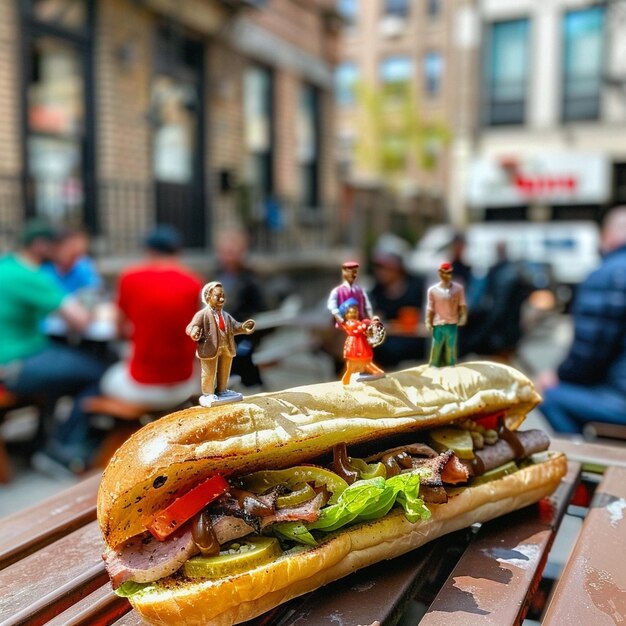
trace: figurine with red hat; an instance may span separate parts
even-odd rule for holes
[[[366,292],[360,286],[356,284],[356,280],[358,273],[359,263],[355,261],[348,261],[343,263],[342,270],[343,283],[334,288],[330,293],[327,305],[328,309],[336,320],[338,326],[342,324],[344,319],[340,311],[341,305],[350,298],[356,300],[358,311],[358,319],[373,318],[373,314],[372,307]]]
[[[456,364],[457,356],[457,328],[466,324],[467,318],[467,309],[464,288],[461,284],[452,281],[452,265],[448,263],[442,263],[438,270],[440,282],[430,287],[427,293],[426,326],[432,334],[432,344],[429,365],[436,367],[441,367]]]

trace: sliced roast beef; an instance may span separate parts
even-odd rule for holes
[[[115,550],[107,548],[103,556],[106,568],[112,581],[115,589],[128,580],[132,580],[136,582],[150,582],[164,577],[174,573],[192,556],[199,551],[193,540],[191,531],[188,526],[182,528],[176,533],[164,541],[159,541],[148,533],[136,536]]]
[[[456,484],[468,482],[470,475],[470,471],[458,458],[451,450],[449,450],[431,458],[419,458],[413,457],[413,468],[426,468],[430,470],[430,475],[421,479],[420,484],[420,495],[426,503],[438,504],[447,502],[447,495],[444,488],[444,483],[451,484]]]
[[[429,485],[420,485],[420,491],[419,495],[426,504],[442,504],[447,502],[448,496],[443,486],[441,485],[437,486]]]
[[[298,505],[290,507],[278,508],[272,516],[263,517],[261,522],[262,528],[277,522],[295,521],[314,522],[319,518],[319,512],[325,501],[325,493],[318,493],[315,497]]]
[[[452,454],[447,462],[444,466],[441,473],[442,482],[446,484],[450,484],[454,485],[468,482],[471,476],[471,469],[459,459],[456,454]]]
[[[225,515],[211,515],[211,520],[213,525],[213,529],[220,545],[236,539],[246,536],[254,531],[254,527],[241,518]]]

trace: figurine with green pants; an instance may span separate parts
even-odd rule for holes
[[[457,328],[466,324],[467,318],[467,309],[464,288],[461,284],[452,281],[452,266],[448,263],[442,263],[439,268],[440,282],[430,287],[427,293],[426,326],[432,334],[432,344],[429,365],[436,367],[442,367],[456,364],[457,356]]]

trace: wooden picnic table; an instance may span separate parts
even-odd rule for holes
[[[624,618],[626,611],[623,598],[626,587],[626,569],[622,567],[623,546],[626,542],[626,455],[622,450],[600,445],[556,440],[551,447],[570,451],[569,472],[555,493],[536,504],[481,525],[452,533],[408,554],[365,569],[279,607],[265,615],[249,622],[248,626],[391,625],[410,614],[412,623],[428,626],[455,624],[500,626],[521,623],[528,611],[543,612],[542,623],[555,625],[575,623],[612,624]],[[139,626],[142,622],[126,600],[117,597],[112,591],[101,557],[103,542],[96,523],[96,496],[100,475],[94,475],[58,495],[0,521],[0,626],[23,624]],[[596,493],[584,509],[577,503],[576,512],[585,511],[582,531],[549,599],[547,608],[537,604],[536,595],[555,535],[580,483]]]

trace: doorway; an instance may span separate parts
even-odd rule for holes
[[[157,33],[155,51],[154,74],[152,79],[150,117],[153,128],[152,159],[155,193],[157,222],[171,224],[182,233],[186,248],[201,248],[205,246],[207,221],[205,215],[204,168],[203,62],[204,50],[202,43],[186,37],[173,27],[160,27]]]

